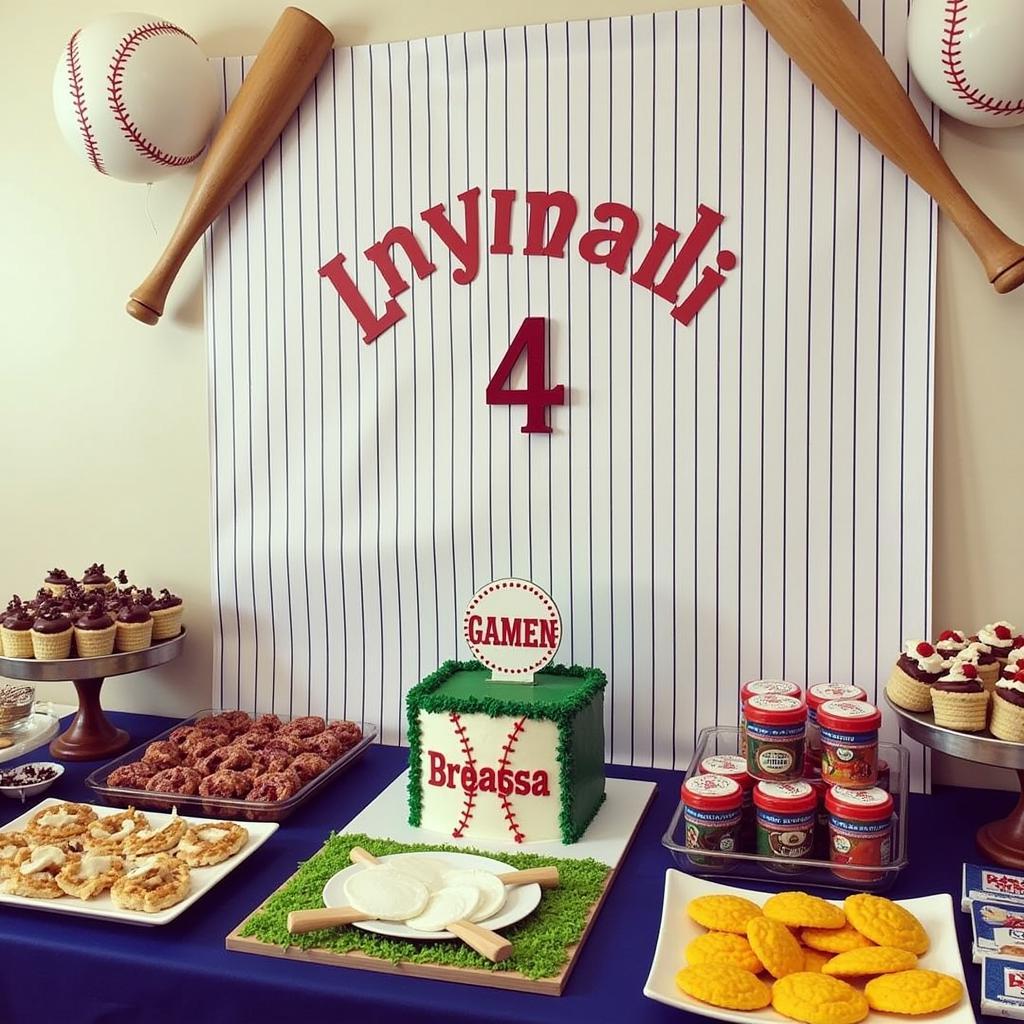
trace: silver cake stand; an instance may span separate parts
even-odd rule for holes
[[[1024,744],[1000,740],[987,731],[975,733],[962,732],[936,725],[931,712],[912,712],[895,705],[886,694],[887,702],[900,721],[901,728],[911,737],[927,747],[961,759],[1016,771],[1021,794],[1014,809],[1007,817],[981,826],[975,834],[978,848],[995,863],[1014,868],[1024,868]]]
[[[131,741],[128,731],[115,727],[107,718],[100,704],[100,691],[106,677],[136,672],[169,662],[180,654],[187,630],[183,627],[177,636],[138,651],[95,657],[43,661],[0,656],[0,676],[34,682],[72,681],[78,694],[79,708],[70,726],[49,745],[53,757],[64,760],[96,760],[110,757],[127,749]]]

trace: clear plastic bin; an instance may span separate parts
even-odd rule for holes
[[[811,886],[848,890],[880,892],[889,889],[908,862],[907,830],[909,779],[909,751],[903,746],[881,742],[879,746],[879,758],[888,762],[890,773],[889,789],[894,801],[891,863],[883,866],[843,864],[843,874],[862,876],[857,879],[836,877],[828,861],[808,858],[783,861],[757,853],[692,851],[685,846],[684,804],[680,800],[662,843],[672,852],[676,865],[689,874],[720,877],[724,880],[751,880],[775,884],[788,889]],[[712,727],[701,730],[685,779],[698,774],[701,761],[708,756],[722,754],[739,754],[739,729],[734,727]],[[780,864],[785,865],[786,871],[779,870]]]

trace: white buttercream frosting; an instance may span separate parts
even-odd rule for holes
[[[1004,649],[1012,643],[1012,639],[1017,633],[1016,627],[1005,621],[1000,621],[985,626],[978,631],[978,638],[981,642],[997,648]],[[1009,636],[1005,639],[1001,639],[996,633],[997,627],[1002,627],[1009,632]]]
[[[943,631],[954,635],[946,639],[939,639],[935,644],[936,649],[942,653],[947,655],[956,653],[964,649],[967,643],[966,634],[959,630],[953,630]]]
[[[78,820],[78,817],[74,814],[62,811],[56,810],[41,816],[38,820],[39,825],[46,828],[61,828]]]
[[[996,683],[996,688],[999,689],[1013,690],[1019,693],[1024,693],[1024,682],[1013,680],[1000,679]]]
[[[939,682],[953,682],[957,683],[978,681],[977,674],[971,675],[965,674],[964,668],[967,663],[962,661],[954,661],[948,672],[941,677]]]
[[[22,875],[29,875],[54,867],[61,868],[65,862],[65,854],[59,847],[48,845],[35,847],[28,859],[19,867]]]
[[[918,646],[927,641],[915,640],[905,642],[904,652],[922,671],[934,674],[938,674],[948,666],[948,662],[933,647],[931,655],[923,655],[917,650]]]
[[[112,866],[113,860],[111,856],[95,854],[87,854],[81,858],[79,865],[79,872],[82,878],[90,879],[106,873],[110,871]]]
[[[970,663],[976,665],[980,664],[980,656],[983,655],[991,654],[991,648],[987,645],[978,641],[973,641],[968,644],[966,648],[955,657],[954,661],[962,663]]]

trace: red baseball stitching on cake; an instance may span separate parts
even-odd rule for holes
[[[524,731],[524,724],[527,716],[523,716],[513,727],[512,732],[507,735],[506,741],[502,749],[502,755],[498,764],[499,770],[508,769],[511,762],[510,758],[520,734]],[[508,823],[508,828],[513,834],[515,843],[522,843],[526,837],[518,825],[508,794],[501,792],[500,797],[505,818]]]
[[[194,162],[202,153],[205,145],[191,155],[173,155],[165,152],[145,138],[126,110],[123,97],[123,77],[128,60],[135,52],[142,41],[160,35],[179,35],[195,43],[195,39],[178,26],[165,22],[150,22],[133,29],[120,42],[109,65],[107,94],[109,106],[125,137],[131,142],[137,153],[161,165],[176,167],[186,166]]]
[[[67,48],[68,79],[73,106],[87,156],[95,169],[104,174],[106,173],[91,125],[88,119],[88,112],[83,93],[83,84],[77,42],[81,29],[75,31],[69,41]]]
[[[449,717],[454,727],[464,754],[466,765],[474,769],[476,764],[466,728],[462,723],[459,714],[451,711]],[[475,788],[466,793],[459,821],[452,833],[453,838],[462,838],[465,830],[472,818],[475,806],[476,792]]]
[[[967,16],[968,0],[947,0],[942,41],[942,60],[945,78],[958,97],[971,107],[998,116],[1024,112],[1024,99],[1010,100],[991,97],[971,85],[964,72],[960,38],[963,34]]]

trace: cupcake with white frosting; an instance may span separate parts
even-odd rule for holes
[[[954,662],[949,671],[930,687],[935,724],[960,731],[975,732],[984,730],[987,724],[989,701],[989,694],[980,681],[976,668],[973,664]]]
[[[966,664],[972,664],[978,669],[978,673],[986,689],[992,692],[999,677],[1001,668],[1000,661],[989,646],[979,640],[974,639],[969,642],[962,652],[955,656],[954,661]]]
[[[1017,628],[1004,620],[982,627],[974,639],[988,646],[994,656],[998,659],[1000,669],[1005,665],[1013,646]]]
[[[934,645],[939,654],[945,659],[952,659],[966,648],[968,641],[967,636],[964,632],[954,629],[947,629],[942,632]]]
[[[905,643],[904,650],[893,669],[886,687],[886,693],[895,704],[908,710],[923,712],[931,710],[932,706],[931,686],[945,674],[950,664],[929,641],[911,641]]]
[[[1024,669],[1016,673],[1012,680],[1000,679],[996,685],[992,701],[992,711],[990,727],[992,734],[1000,739],[1016,742],[1024,742]]]
[[[1024,668],[1024,646],[1016,647],[1011,651],[1006,663],[1003,667],[1001,673],[1001,678],[1012,680],[1015,674]]]

